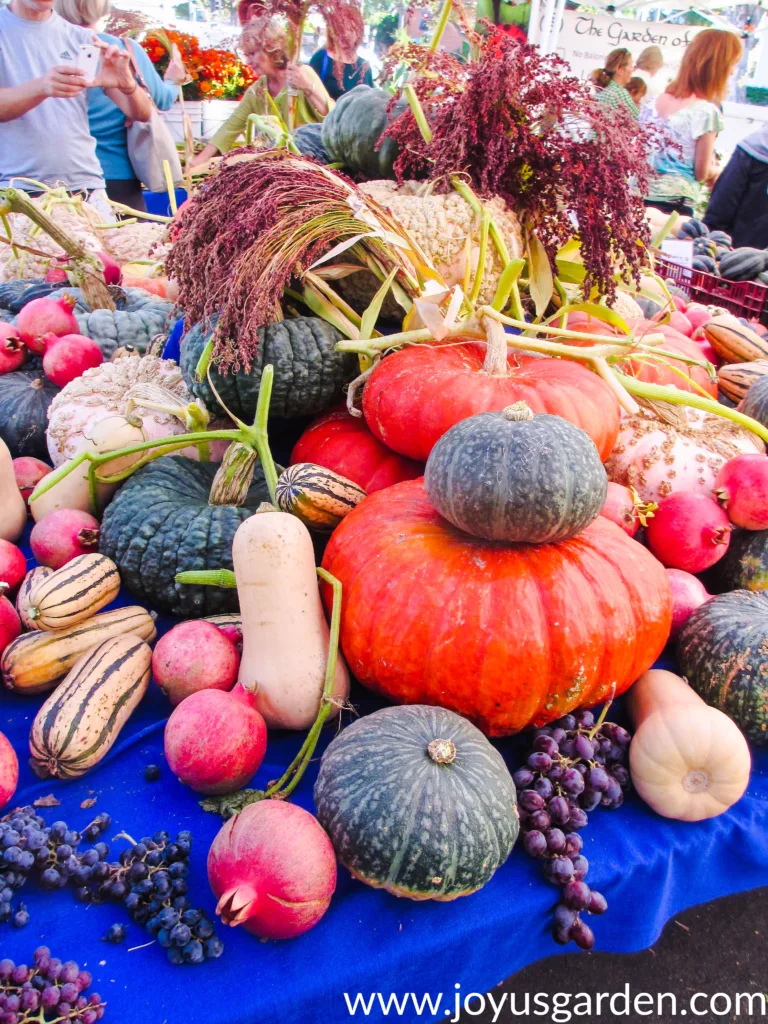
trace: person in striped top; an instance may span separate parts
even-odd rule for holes
[[[639,115],[639,110],[626,88],[632,77],[634,69],[634,61],[630,51],[624,48],[617,48],[610,52],[603,68],[597,69],[591,74],[591,80],[599,90],[599,98],[600,102],[614,109],[626,108],[636,121]]]

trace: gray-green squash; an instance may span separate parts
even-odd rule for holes
[[[330,837],[339,860],[355,877],[372,886],[416,900],[431,899],[445,901],[474,892],[486,884],[511,851],[519,831],[515,784],[500,754],[474,725],[452,711],[432,706],[410,705],[382,709],[353,722],[332,741],[324,754],[314,792],[318,820]]]
[[[176,573],[186,570],[232,569],[232,541],[239,524],[253,514],[263,501],[269,501],[269,495],[260,466],[256,466],[251,486],[242,506],[209,504],[209,494],[219,463],[203,463],[177,456],[165,456],[141,468],[125,482],[107,508],[101,525],[100,550],[116,563],[123,583],[133,595],[153,610],[162,611],[184,618],[194,618],[238,610],[237,593],[232,589],[175,583]]]
[[[66,288],[54,294],[53,298],[64,292],[74,295],[77,300],[73,312],[78,322],[82,334],[96,341],[106,358],[110,358],[118,347],[130,345],[141,353],[145,352],[154,338],[159,335],[168,335],[176,318],[175,304],[140,289],[118,289],[114,291],[117,307],[115,311],[103,309],[92,310],[85,301],[80,290],[75,288]]]
[[[390,112],[391,94],[383,90],[360,84],[340,98],[322,123],[322,143],[331,161],[343,164],[346,170],[372,180],[395,177],[393,166],[398,154],[398,144],[392,139],[386,139],[379,145],[380,138],[387,127],[407,106],[402,100]]]
[[[681,672],[696,692],[710,705],[730,716],[752,742],[768,744],[768,593],[737,590],[713,597],[695,610],[684,623],[678,639],[677,652]]]
[[[341,399],[344,385],[353,379],[359,371],[355,354],[337,352],[335,347],[342,335],[326,321],[312,317],[298,317],[271,324],[259,329],[260,344],[258,353],[248,373],[242,370],[223,375],[211,364],[210,373],[215,393],[207,379],[197,380],[195,369],[211,333],[199,325],[194,326],[184,337],[181,347],[180,365],[185,382],[195,396],[203,400],[210,411],[219,407],[224,414],[233,414],[245,422],[251,423],[255,414],[263,366],[273,364],[274,380],[270,404],[270,416],[286,418],[316,415]]]
[[[548,414],[534,414],[525,402],[518,402],[499,412],[481,413],[459,421],[438,439],[428,458],[425,474],[425,489],[433,507],[455,527],[476,537],[510,543],[550,543],[565,540],[578,534],[598,516],[607,496],[607,476],[594,443],[586,432],[561,417]]]

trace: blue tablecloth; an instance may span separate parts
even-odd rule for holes
[[[86,906],[77,903],[68,889],[48,895],[31,882],[20,892],[31,914],[31,923],[22,930],[0,925],[0,954],[27,963],[37,945],[45,942],[60,959],[74,958],[94,974],[94,988],[109,1001],[105,1019],[116,1024],[339,1024],[350,1019],[345,1000],[374,993],[444,997],[438,1014],[417,1014],[412,1004],[397,1018],[402,1021],[446,1019],[458,984],[462,993],[485,992],[527,964],[560,951],[549,935],[555,890],[541,879],[540,868],[517,848],[487,886],[477,894],[448,903],[416,903],[369,888],[339,869],[338,887],[328,913],[315,929],[294,941],[262,943],[241,929],[217,929],[227,946],[221,958],[198,966],[172,966],[156,943],[144,931],[130,923],[126,941],[117,947],[99,941],[111,923],[129,921],[118,905]],[[754,771],[746,797],[729,813],[703,824],[672,823],[655,815],[634,795],[617,811],[595,811],[582,835],[590,866],[588,882],[606,895],[610,910],[601,918],[591,918],[599,951],[634,952],[654,943],[667,919],[682,909],[714,898],[768,884],[768,751],[754,751]],[[81,828],[99,811],[109,811],[114,822],[106,839],[124,830],[135,838],[161,830],[191,829],[195,836],[189,880],[191,902],[212,914],[215,903],[207,884],[205,855],[222,821],[199,808],[196,795],[173,778],[163,759],[163,728],[170,706],[154,684],[105,761],[80,780],[67,783],[37,780],[25,761],[29,728],[42,699],[0,694],[0,729],[11,740],[23,763],[15,803],[25,803],[54,792],[62,806],[42,812],[48,821],[62,819]],[[267,755],[253,785],[262,786],[280,775],[299,747],[298,735],[271,735]],[[295,794],[295,801],[311,810],[317,763],[313,764]],[[497,744],[514,769],[521,761],[520,739]],[[162,779],[147,784],[142,771],[150,762],[162,765]],[[375,1001],[367,1020],[382,1021],[386,1017]],[[361,691],[361,712],[370,711],[377,705]],[[80,809],[82,800],[96,796],[94,809]],[[328,729],[321,750],[335,731]]]

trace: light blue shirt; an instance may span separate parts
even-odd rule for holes
[[[96,154],[106,180],[130,180],[136,177],[128,156],[125,114],[109,99],[100,87],[88,90],[88,116],[91,133],[96,141]],[[179,95],[179,86],[164,82],[157,73],[145,50],[138,42],[132,41],[132,50],[144,81],[157,108],[161,110],[169,110]],[[109,44],[126,48],[124,40],[105,33],[100,33],[99,38]]]
[[[103,188],[104,183],[94,141],[89,130],[86,89],[73,98],[48,98],[15,120],[0,123],[0,188],[9,185],[12,178],[27,177],[52,185],[60,181],[73,191]],[[53,66],[76,66],[80,44],[93,42],[93,34],[90,30],[71,24],[54,12],[43,21],[30,21],[17,17],[6,7],[0,7],[0,88],[15,87],[42,76]],[[35,191],[35,185],[18,181],[17,187]]]

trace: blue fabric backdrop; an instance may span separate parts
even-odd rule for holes
[[[31,923],[22,930],[0,925],[0,955],[28,963],[37,944],[46,943],[56,957],[76,959],[94,974],[94,988],[108,1000],[105,1020],[118,1024],[317,1024],[349,1021],[344,994],[396,993],[443,994],[443,1007],[452,1007],[457,983],[462,993],[487,991],[527,964],[560,951],[550,936],[550,915],[556,891],[541,878],[539,867],[518,848],[482,891],[451,903],[416,903],[370,889],[339,868],[338,887],[328,913],[315,929],[292,942],[262,942],[240,929],[217,929],[226,946],[221,959],[198,966],[171,966],[157,943],[134,949],[152,940],[115,905],[84,907],[66,890],[47,895],[31,882],[20,892],[31,914]],[[604,917],[590,919],[600,951],[632,952],[651,945],[670,916],[691,905],[768,883],[768,752],[755,750],[752,780],[747,794],[732,812],[700,825],[671,822],[656,816],[634,795],[617,811],[595,811],[582,835],[590,866],[588,882],[605,894],[610,906]],[[161,830],[191,829],[195,837],[189,882],[191,902],[212,914],[215,904],[206,881],[206,853],[222,821],[200,810],[196,796],[172,776],[163,759],[163,727],[170,706],[154,684],[105,761],[81,780],[65,783],[38,780],[24,761],[31,722],[42,699],[0,693],[0,726],[21,757],[21,778],[15,802],[21,804],[54,792],[62,806],[42,812],[49,822],[61,818],[81,828],[99,811],[109,811],[114,822],[106,839],[124,830],[135,838]],[[280,776],[299,747],[297,735],[271,735],[266,759],[253,784],[261,786]],[[313,764],[295,794],[296,801],[312,811],[312,788],[318,767]],[[99,941],[111,923],[128,923],[127,941],[116,947]],[[520,763],[520,740],[497,743],[513,769]],[[161,780],[147,784],[142,769],[152,762],[162,766]],[[405,1021],[429,1020],[410,1009],[397,1019]],[[360,691],[362,714],[378,706]],[[367,1019],[378,1022],[386,1018],[376,1003]],[[94,809],[80,809],[82,800],[96,796]],[[321,750],[334,734],[329,728]],[[116,855],[124,841],[112,844]]]

